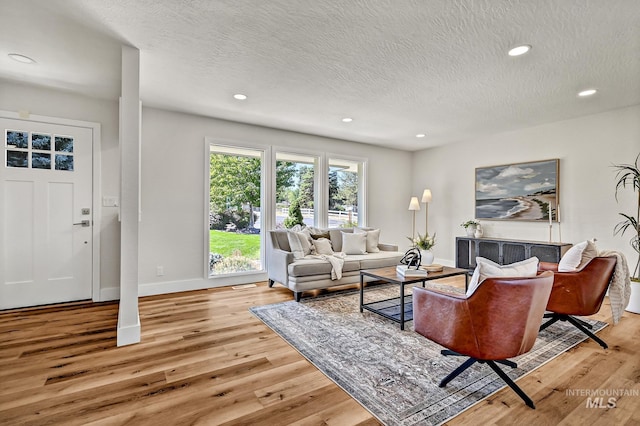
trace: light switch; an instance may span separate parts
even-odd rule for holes
[[[117,207],[118,205],[118,198],[114,196],[103,196],[103,200],[102,203],[103,207]]]

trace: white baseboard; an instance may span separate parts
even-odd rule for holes
[[[266,281],[267,277],[266,273],[262,272],[260,273],[234,275],[216,278],[199,279],[140,284],[138,288],[138,293],[140,297],[145,296],[158,295],[186,291],[199,290],[225,286],[238,285]]]
[[[136,324],[127,326],[121,326],[120,321],[120,315],[118,319],[117,332],[117,347],[138,343],[141,341],[141,332],[140,319],[138,314],[137,322]]]
[[[173,281],[140,284],[138,292],[140,297],[172,293],[186,291],[198,290],[219,287],[245,284],[266,281],[267,277],[265,272],[257,273],[227,276],[215,278],[200,279]],[[108,287],[100,289],[100,298],[97,302],[102,302],[116,300],[120,299],[120,287]]]

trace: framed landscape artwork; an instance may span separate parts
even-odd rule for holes
[[[475,219],[507,220],[549,221],[550,214],[553,221],[557,221],[557,209],[559,197],[559,159],[547,160],[476,168],[475,179]]]

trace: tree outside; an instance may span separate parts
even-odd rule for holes
[[[295,199],[292,203],[289,209],[289,213],[288,217],[284,220],[284,226],[287,228],[291,228],[297,225],[304,225],[304,219],[300,207],[299,199]]]
[[[260,208],[261,168],[261,158],[216,153],[212,153],[210,161],[210,195],[211,211],[213,215],[212,222],[212,229],[225,229],[229,223],[233,224],[237,230],[255,229],[255,211]],[[277,188],[285,188],[290,186],[296,171],[293,163],[283,162],[277,162]]]
[[[314,183],[315,170],[314,166],[304,162],[277,161],[277,181],[276,194],[277,222],[276,226],[283,226],[288,228],[295,225],[295,223],[304,223],[305,217],[302,211],[303,209],[306,216],[306,220],[314,222],[314,219],[308,216],[313,214],[315,193],[314,188]],[[291,171],[293,169],[293,174],[289,180],[283,179],[278,179],[281,174]],[[285,168],[283,164],[287,164],[290,166]],[[310,158],[310,163],[314,159]]]

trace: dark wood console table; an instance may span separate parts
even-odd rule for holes
[[[476,265],[475,258],[478,256],[489,259],[501,265],[509,264],[523,260],[533,256],[538,257],[541,261],[558,263],[561,257],[573,245],[569,243],[549,242],[518,240],[497,238],[490,238],[456,237],[456,267],[466,269],[472,272]]]

